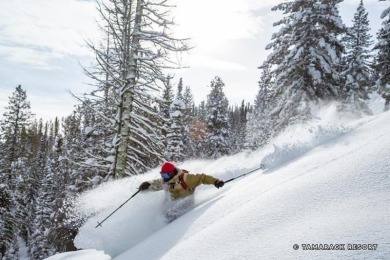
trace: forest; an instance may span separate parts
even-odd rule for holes
[[[105,182],[141,174],[160,165],[164,160],[178,163],[191,159],[214,159],[248,150],[255,150],[267,144],[287,127],[315,119],[315,110],[335,103],[341,117],[358,118],[372,114],[367,104],[372,95],[380,95],[385,101],[384,111],[390,109],[390,7],[382,12],[382,25],[375,37],[370,34],[371,28],[363,1],[357,3],[352,27],[345,26],[337,6],[343,0],[302,0],[286,1],[273,7],[272,11],[283,12],[283,19],[274,22],[277,28],[266,48],[271,53],[265,61],[259,63],[259,81],[252,84],[259,89],[254,100],[243,100],[241,104],[230,104],[224,93],[225,82],[217,74],[209,83],[210,92],[203,102],[195,104],[191,86],[186,85],[185,78],[180,78],[177,85],[173,85],[174,77],[166,71],[180,66],[174,59],[174,54],[189,51],[188,39],[178,39],[173,36],[171,14],[175,9],[162,0],[108,0],[97,4],[102,22],[99,26],[106,36],[100,43],[88,43],[95,56],[95,67],[84,70],[94,83],[92,91],[80,97],[74,96],[79,104],[70,115],[47,122],[36,118],[32,112],[28,96],[21,83],[10,97],[0,124],[0,259],[18,259],[21,244],[27,246],[30,259],[43,259],[56,253],[77,250],[72,241],[84,219],[77,219],[67,216],[74,197]]]

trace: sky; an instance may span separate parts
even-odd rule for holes
[[[20,83],[26,91],[33,111],[37,118],[48,120],[69,115],[77,102],[68,91],[80,96],[91,89],[90,81],[83,72],[82,67],[90,67],[94,62],[94,56],[85,43],[88,39],[98,44],[101,37],[96,23],[99,19],[95,0],[1,0],[0,19],[0,119],[3,114],[9,98]],[[258,90],[259,67],[270,53],[264,49],[277,29],[271,25],[282,17],[280,12],[272,12],[271,7],[283,0],[242,0],[238,1],[224,0],[172,0],[177,6],[171,11],[177,26],[174,30],[177,36],[191,38],[192,49],[180,57],[182,64],[187,68],[176,71],[175,84],[181,76],[185,86],[190,86],[196,103],[206,100],[211,80],[216,76],[220,76],[226,85],[225,93],[231,104],[240,104],[242,100],[252,103]],[[368,12],[374,38],[381,25],[380,13],[388,6],[388,2],[378,2],[378,0],[364,0],[365,6]],[[345,0],[340,7],[341,15],[345,24],[349,26],[360,0]]]
[[[177,165],[194,173],[203,172],[225,181],[253,170],[253,172],[226,184],[218,190],[212,185],[202,185],[196,188],[193,206],[170,224],[165,223],[165,211],[171,207],[165,191],[143,191],[126,203],[100,226],[94,228],[132,195],[143,181],[159,178],[158,168],[141,175],[105,183],[87,191],[78,197],[72,212],[74,217],[89,217],[79,229],[74,242],[79,251],[58,254],[46,260],[76,260],[185,259],[387,259],[390,252],[390,244],[388,240],[390,203],[390,135],[390,111],[382,113],[384,102],[373,98],[369,108],[376,112],[372,115],[352,121],[340,118],[335,105],[319,110],[314,121],[289,127],[269,144],[255,151],[241,153],[212,160],[189,160]],[[305,244],[342,244],[345,250],[303,250]],[[350,244],[377,244],[376,250],[347,250]],[[258,169],[260,162],[265,164],[265,169]]]

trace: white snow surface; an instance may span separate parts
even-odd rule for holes
[[[112,259],[110,256],[101,251],[99,251],[92,249],[87,249],[89,250],[84,250],[73,252],[69,252],[55,255],[45,259],[48,260],[69,260],[73,259],[92,260],[108,260]]]
[[[143,175],[107,183],[83,194],[78,201],[77,213],[92,216],[81,228],[75,242],[81,251],[56,255],[50,259],[93,259],[115,259],[119,260],[138,259],[315,259],[390,259],[390,112],[381,113],[352,122],[341,121],[334,116],[334,108],[321,112],[321,119],[304,126],[290,128],[269,146],[254,152],[245,152],[213,161],[203,160],[187,161],[178,166],[193,172],[203,172],[225,180],[257,168],[264,158],[273,158],[265,170],[259,170],[228,183],[221,189],[206,185],[200,186],[196,191],[194,208],[170,224],[164,222],[164,202],[166,194],[162,191],[156,192],[140,192],[99,227],[94,227],[133,194],[142,181],[158,177],[159,168]],[[331,251],[327,250],[302,250],[302,244],[344,244],[346,250]],[[377,250],[347,250],[349,244],[377,244]],[[298,250],[292,249],[295,244],[299,246]]]

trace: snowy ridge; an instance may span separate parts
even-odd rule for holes
[[[196,191],[196,203],[195,208],[167,226],[163,219],[164,192],[143,192],[136,196],[99,228],[95,229],[96,224],[134,193],[141,181],[158,177],[158,169],[141,176],[108,183],[86,193],[78,200],[78,212],[92,216],[82,227],[76,239],[76,245],[80,248],[94,248],[94,258],[88,258],[86,251],[77,252],[65,259],[108,259],[107,254],[116,259],[257,259],[261,258],[288,259],[302,258],[325,259],[384,259],[390,255],[390,244],[388,240],[390,203],[390,112],[346,124],[329,120],[286,131],[273,142],[279,151],[274,150],[273,145],[252,153],[246,152],[214,161],[199,160],[189,161],[180,166],[193,172],[205,172],[225,180],[258,167],[262,157],[272,168],[264,172],[260,170],[227,184],[221,189],[203,185]],[[377,250],[342,250],[338,251],[302,250],[302,245],[344,243],[346,248],[351,244],[377,244]],[[62,259],[61,254],[48,259]],[[292,248],[298,244],[298,251]],[[99,250],[102,257],[96,256]],[[301,134],[292,135],[296,131]]]

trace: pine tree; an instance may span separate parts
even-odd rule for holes
[[[245,148],[254,150],[266,144],[272,136],[273,123],[270,116],[270,112],[276,102],[270,98],[273,96],[272,88],[273,84],[272,79],[272,75],[268,66],[263,67],[259,83],[259,89],[255,99],[253,108],[251,113],[249,114],[246,132],[246,137]]]
[[[248,102],[246,105],[243,99],[240,109],[240,118],[238,131],[239,141],[239,150],[236,152],[238,152],[245,148],[245,143],[247,130],[247,126],[250,110],[251,110],[250,105]]]
[[[22,132],[21,142],[25,153],[23,157],[19,157],[17,161],[12,164],[12,174],[16,179],[16,188],[13,193],[16,200],[16,211],[15,213],[19,221],[17,225],[19,231],[18,235],[19,239],[23,239],[26,243],[28,245],[30,241],[30,234],[33,232],[32,225],[34,218],[34,210],[33,210],[38,194],[40,178],[42,178],[43,173],[39,166],[41,165],[41,160],[44,156],[45,143],[46,138],[43,135],[43,124],[41,119],[39,125],[36,120],[28,129],[23,129]]]
[[[45,210],[42,215],[43,227],[45,231],[44,235],[46,240],[45,249],[50,254],[53,250],[61,252],[66,251],[71,251],[76,249],[73,243],[73,241],[80,223],[76,223],[75,221],[69,221],[67,214],[70,210],[68,205],[68,201],[74,199],[75,193],[77,190],[75,185],[77,182],[85,182],[87,187],[93,187],[95,181],[97,185],[98,181],[93,179],[85,180],[80,180],[79,177],[72,175],[72,172],[76,172],[65,158],[66,152],[66,144],[64,143],[64,139],[61,135],[57,135],[50,152],[45,170],[45,177],[42,184],[41,203],[43,203]],[[53,189],[53,183],[55,183],[55,188]],[[52,223],[51,225],[47,225],[48,222]],[[78,187],[81,192],[80,185],[80,183]]]
[[[48,136],[47,138],[47,130],[48,124],[44,125],[41,119],[38,126],[38,132],[35,133],[35,138],[39,140],[39,144],[33,152],[32,159],[24,158],[19,158],[18,163],[14,163],[12,174],[18,176],[17,202],[18,208],[17,212],[18,218],[23,220],[18,226],[20,231],[19,236],[25,240],[29,248],[33,242],[31,235],[35,232],[32,224],[34,223],[36,216],[34,208],[38,199],[41,181],[44,175],[44,170],[46,157]]]
[[[34,207],[34,221],[29,225],[32,225],[32,230],[29,241],[30,253],[33,259],[43,259],[55,253],[55,251],[52,247],[48,238],[49,233],[51,228],[53,228],[55,222],[52,222],[51,218],[50,218],[53,213],[53,202],[55,198],[54,190],[58,188],[57,183],[54,182],[53,173],[46,168],[45,171],[45,175],[41,181],[41,186],[36,200],[33,205]]]
[[[15,214],[16,204],[15,199],[9,185],[5,184],[4,175],[0,175],[0,230],[0,259],[16,259],[17,249],[16,247],[17,243],[16,241],[17,237],[16,235],[17,231],[16,212]]]
[[[381,18],[385,19],[382,24],[382,27],[378,33],[377,37],[378,41],[374,48],[374,49],[378,50],[377,57],[376,55],[374,70],[375,68],[375,73],[378,77],[378,91],[382,96],[385,100],[385,106],[384,110],[386,111],[390,109],[390,58],[389,60],[390,54],[390,7],[383,11]]]
[[[365,9],[362,0],[361,0],[353,19],[353,26],[347,30],[346,36],[344,40],[346,45],[346,58],[345,56],[346,70],[341,73],[346,79],[344,94],[345,95],[344,108],[351,111],[348,112],[359,116],[362,114],[370,114],[372,113],[364,101],[368,99],[368,94],[371,90],[371,67],[370,58],[371,60],[370,47],[374,41],[369,40],[373,37],[369,34],[370,28],[368,18],[367,19],[368,14]]]
[[[91,181],[95,176],[99,176],[95,171],[101,167],[94,167],[95,161],[93,161],[95,157],[92,156],[92,159],[88,159],[85,161],[85,150],[79,145],[84,143],[86,138],[88,131],[82,133],[81,118],[80,114],[75,111],[72,114],[63,119],[62,123],[63,131],[62,146],[64,146],[63,151],[64,155],[63,156],[66,160],[63,162],[70,164],[66,166],[68,174],[65,177],[69,179],[67,182],[75,185],[75,189],[77,192],[81,192],[93,186]],[[110,169],[106,168],[107,172]],[[95,148],[99,149],[100,147]]]
[[[246,136],[246,131],[248,114],[250,105],[245,103],[243,99],[240,107],[236,106],[230,108],[230,121],[231,129],[232,135],[231,133],[232,152],[235,153],[239,152],[244,148]]]
[[[171,105],[169,127],[167,137],[167,147],[165,153],[165,158],[170,161],[178,162],[183,161],[186,157],[184,146],[183,137],[184,126],[183,123],[183,113],[185,109],[185,105],[182,99],[182,95],[179,91],[175,99]]]
[[[183,102],[185,106],[185,108],[183,112],[183,138],[184,152],[186,155],[186,159],[195,157],[195,148],[193,143],[190,137],[189,130],[190,132],[190,123],[193,121],[194,117],[194,99],[191,90],[190,86],[186,86],[184,90],[183,97]]]
[[[225,85],[221,79],[217,75],[211,82],[210,86],[211,88],[210,94],[208,94],[206,107],[207,111],[207,123],[208,131],[206,139],[205,150],[205,155],[213,158],[217,158],[222,156],[231,154],[231,140],[229,118],[229,104],[227,99],[223,91],[223,88]]]
[[[23,234],[23,226],[27,224],[23,222],[24,211],[23,198],[25,191],[23,188],[23,178],[27,172],[27,161],[28,153],[23,148],[25,147],[22,141],[26,135],[29,124],[32,117],[30,110],[30,104],[27,99],[26,91],[19,85],[9,99],[9,106],[5,108],[4,118],[0,124],[1,130],[0,134],[4,149],[0,153],[2,159],[2,163],[0,169],[0,195],[1,204],[5,206],[1,211],[0,231],[2,231],[0,237],[0,252],[4,259],[15,259],[18,252],[17,239],[21,230]]]
[[[3,116],[5,117],[1,122],[1,138],[4,142],[6,150],[1,152],[1,157],[6,159],[3,159],[3,172],[9,175],[12,162],[14,162],[19,156],[23,155],[24,151],[20,149],[22,146],[21,141],[22,129],[28,126],[33,115],[30,111],[30,103],[27,99],[26,91],[22,89],[20,84],[13,93],[9,100],[9,106],[5,107],[6,111]]]
[[[284,12],[285,17],[273,25],[281,27],[279,32],[274,34],[272,38],[273,42],[266,47],[273,50],[265,65],[274,68],[275,80],[275,91],[272,98],[279,101],[271,113],[273,119],[278,119],[275,129],[279,131],[288,125],[301,122],[311,118],[311,103],[322,101],[336,100],[340,98],[340,80],[339,65],[343,46],[338,38],[345,30],[344,26],[339,15],[337,6],[342,0],[319,1],[307,0],[296,0],[282,3],[274,7],[273,11],[279,10]]]
[[[195,115],[194,112],[194,99],[190,86],[186,86],[183,95],[183,100],[186,106],[186,114],[188,115],[188,119],[186,119],[190,121]]]
[[[162,119],[163,124],[162,125],[162,129],[163,141],[164,147],[167,147],[166,141],[166,137],[169,130],[170,110],[174,97],[171,81],[172,77],[168,76],[165,82],[162,97],[162,101],[159,103],[160,107],[160,116]]]

